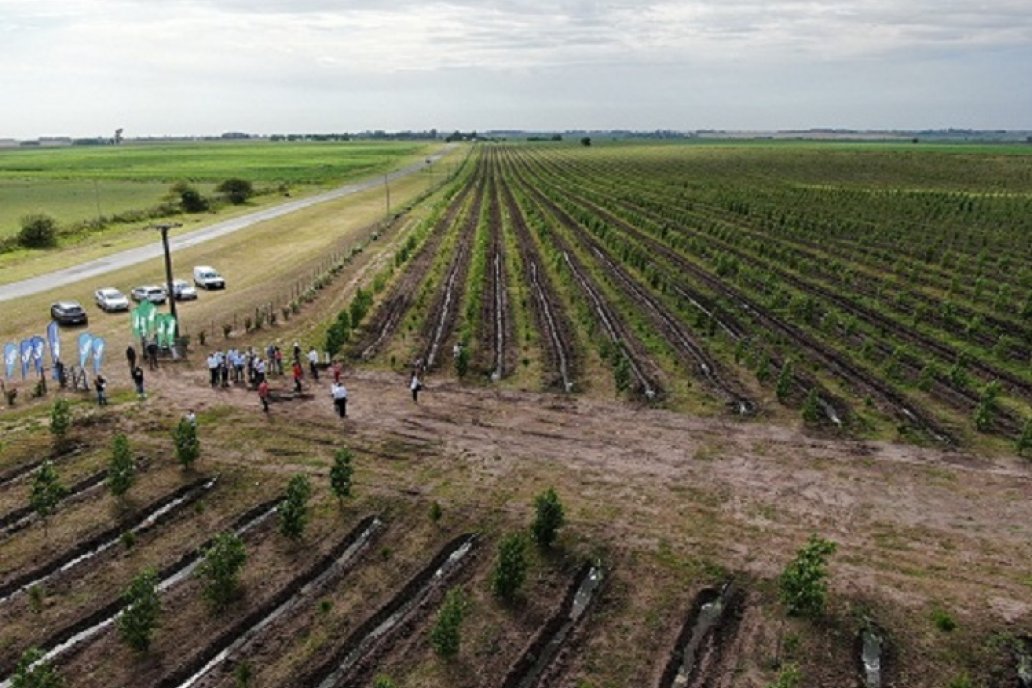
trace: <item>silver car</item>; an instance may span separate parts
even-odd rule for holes
[[[98,289],[94,294],[96,304],[103,310],[107,312],[127,311],[129,308],[129,301],[123,293],[114,288],[109,287]]]
[[[167,299],[166,290],[162,287],[154,285],[147,285],[134,288],[131,293],[132,299],[138,302],[149,301],[154,304],[160,305],[165,303]]]
[[[194,286],[185,280],[181,279],[175,279],[172,285],[174,298],[178,301],[194,300],[198,298],[197,291]]]

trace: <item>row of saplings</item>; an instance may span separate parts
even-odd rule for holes
[[[835,544],[813,535],[787,566],[779,579],[780,596],[790,615],[816,618],[824,613],[827,594],[827,557],[836,550]],[[204,581],[202,592],[214,613],[219,613],[240,594],[239,577],[248,556],[243,541],[233,532],[217,535],[204,553],[197,571]],[[116,623],[121,639],[138,652],[147,652],[160,615],[157,572],[149,568],[135,577],[123,595],[124,609]],[[504,604],[517,600],[526,578],[528,538],[518,531],[502,537],[490,579],[492,594]],[[430,643],[439,656],[449,660],[458,654],[461,641],[461,627],[468,603],[461,589],[453,588],[447,594],[430,633]],[[306,476],[297,474],[289,481],[285,497],[278,508],[280,533],[291,539],[300,540],[308,522],[308,502],[312,488]],[[534,542],[544,550],[551,548],[565,520],[563,504],[552,488],[535,497],[535,519],[529,532]],[[135,481],[136,468],[126,435],[119,433],[113,439],[106,483],[113,496],[121,502]],[[24,652],[12,681],[12,688],[56,688],[64,685],[61,678],[35,647]],[[38,468],[31,487],[30,502],[44,523],[67,492],[50,461]],[[200,455],[200,445],[194,421],[183,418],[172,432],[176,460],[189,470]],[[329,476],[330,489],[340,502],[351,495],[353,468],[351,451],[343,447],[336,452]],[[71,423],[68,403],[58,399],[51,412],[51,428],[57,444],[62,446]],[[803,678],[797,665],[788,662],[770,688],[796,688]],[[250,664],[238,664],[238,684],[250,684]],[[391,688],[396,684],[387,676],[378,676],[373,688]],[[443,516],[439,503],[432,503],[429,517],[436,522]],[[952,630],[952,619],[948,627],[933,615],[937,628],[946,632]],[[959,676],[950,686],[966,686],[967,676]],[[947,614],[937,609],[938,616]]]
[[[236,533],[226,532],[215,536],[203,554],[197,570],[203,582],[202,593],[213,614],[221,613],[241,592],[239,577],[248,556],[244,543]],[[137,575],[123,593],[124,608],[116,621],[117,632],[126,645],[143,654],[148,651],[161,614],[158,573],[150,567]],[[517,598],[526,579],[527,563],[525,534],[518,532],[504,537],[499,545],[497,562],[491,576],[492,593],[502,602],[511,603]],[[467,604],[462,591],[457,588],[449,591],[430,634],[431,644],[441,657],[449,659],[457,655],[460,647],[461,627]],[[290,478],[285,496],[278,508],[280,533],[294,541],[303,536],[309,518],[308,503],[311,493],[311,484],[306,476],[299,474]],[[21,657],[12,680],[12,688],[58,688],[65,682],[38,648],[30,648]],[[120,432],[113,438],[106,483],[113,496],[121,502],[135,482],[136,470],[128,438]],[[535,499],[536,517],[531,529],[533,540],[543,549],[551,548],[564,521],[564,508],[554,490],[549,489]],[[36,470],[29,499],[45,525],[67,493],[50,461]],[[194,421],[183,418],[172,432],[176,459],[189,470],[200,455],[200,445]],[[331,491],[340,502],[351,495],[353,468],[351,451],[343,447],[336,452],[329,477]],[[51,429],[58,444],[62,444],[70,424],[69,406],[60,399],[51,412]],[[243,662],[238,667],[239,683],[249,684],[250,666]],[[433,502],[429,515],[435,522],[443,516],[440,504]],[[388,688],[394,685],[389,678],[381,676],[376,679],[376,688]]]
[[[240,593],[239,576],[247,558],[245,545],[237,533],[227,532],[215,536],[203,554],[197,570],[203,582],[202,593],[213,614],[221,613]],[[159,579],[156,569],[148,568],[135,576],[123,594],[124,608],[115,621],[119,636],[128,646],[141,653],[148,652],[162,607],[158,592]],[[280,533],[293,540],[301,540],[308,522],[308,503],[312,487],[306,476],[299,474],[290,478],[284,498],[278,506]],[[136,468],[127,436],[119,432],[113,439],[106,483],[113,496],[121,502],[135,481]],[[12,688],[59,688],[65,682],[49,662],[41,661],[43,654],[38,648],[30,648],[21,657],[12,680]],[[43,519],[50,515],[67,492],[50,462],[45,462],[36,472],[31,491],[32,504]],[[190,469],[201,453],[195,423],[183,418],[172,432],[176,458],[186,469]],[[339,500],[350,497],[353,471],[351,450],[339,449],[330,472],[330,487]]]

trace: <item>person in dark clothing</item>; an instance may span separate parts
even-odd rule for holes
[[[410,382],[410,389],[412,394],[412,398],[415,403],[418,403],[418,392],[422,389],[422,385],[420,381],[416,372],[413,372]]]
[[[128,365],[131,372],[136,366],[137,355],[134,347],[130,344],[127,348],[126,352],[126,356]]]
[[[145,399],[146,395],[144,389],[144,373],[142,367],[136,366],[132,371],[132,378],[134,382],[139,399]]]
[[[106,396],[106,390],[107,382],[103,375],[99,374],[95,378],[94,383],[97,395],[98,405],[103,406],[108,404]]]
[[[147,344],[146,349],[149,367],[152,371],[158,368],[158,346],[156,338],[153,339]]]
[[[55,361],[54,366],[55,374],[59,383],[59,387],[63,389],[67,387],[67,378],[64,363],[59,359]]]

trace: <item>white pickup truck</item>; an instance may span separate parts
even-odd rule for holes
[[[223,289],[225,286],[225,281],[213,267],[209,266],[195,266],[193,269],[193,276],[195,285],[207,289]]]

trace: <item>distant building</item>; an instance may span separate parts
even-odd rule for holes
[[[72,146],[72,139],[69,137],[39,137],[38,142],[39,146],[44,147],[53,147]]]
[[[0,148],[15,148],[19,146],[19,142],[16,139],[0,138]]]

